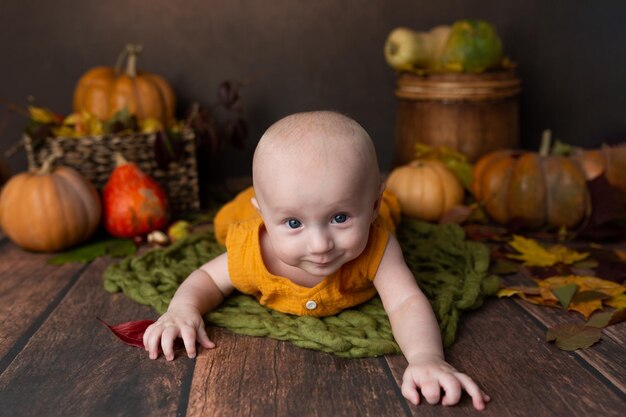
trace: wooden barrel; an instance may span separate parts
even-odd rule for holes
[[[519,147],[519,108],[518,99],[521,88],[521,83],[512,70],[493,72],[479,74],[440,74],[420,76],[411,74],[399,74],[395,94],[398,100],[393,167],[410,162],[415,156],[415,143],[422,143],[434,146],[445,146],[459,151],[466,155],[472,163],[487,152],[497,149]]]

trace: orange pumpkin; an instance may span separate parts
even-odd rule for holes
[[[51,170],[51,160],[49,159],[39,171],[21,173],[14,176],[7,182],[0,196],[0,224],[8,237],[15,243],[25,249],[34,251],[51,252],[61,250],[83,242],[90,238],[98,228],[101,215],[101,205],[99,196],[94,186],[74,169],[67,167],[61,167]]]
[[[464,191],[460,182],[456,177],[441,161],[425,159],[417,160],[393,170],[386,182],[387,188],[397,196],[401,207],[402,213],[410,217],[431,221],[439,220],[443,214],[463,201]]]
[[[515,220],[521,221],[528,228],[536,228],[546,225],[571,228],[579,224],[591,212],[590,199],[583,170],[573,159],[563,156],[545,156],[541,153],[505,150],[488,153],[474,165],[473,174],[472,191],[477,200],[483,204],[486,211],[495,222],[505,224]]]
[[[125,108],[141,120],[150,118],[160,120],[165,126],[169,125],[174,118],[175,104],[176,100],[172,87],[162,76],[147,72],[137,71],[137,58],[142,49],[140,45],[129,44],[121,54],[115,68],[103,66],[95,67],[87,71],[79,80],[74,91],[73,108],[75,112],[87,111],[103,121],[109,119],[117,112]],[[121,65],[126,57],[126,67],[124,72],[121,71]]]
[[[571,157],[577,161],[585,173],[587,180],[592,180],[600,175],[604,173],[608,182],[612,185],[621,189],[626,192],[626,144],[612,146],[604,145],[599,149],[587,150],[576,148]]]

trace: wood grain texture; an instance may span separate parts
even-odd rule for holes
[[[446,352],[447,360],[461,371],[471,376],[492,399],[481,415],[502,417],[511,416],[589,416],[593,415],[612,416],[621,416],[626,403],[624,397],[588,364],[582,363],[576,355],[562,351],[545,341],[545,329],[509,300],[490,299],[481,310],[463,316],[456,341]],[[430,415],[449,416],[476,415],[468,395],[464,394],[459,405],[454,407],[434,407],[429,405],[409,406],[414,416],[426,416]],[[405,358],[393,357],[387,360],[399,384],[406,364]]]
[[[144,350],[124,345],[95,319],[99,317],[112,324],[133,320],[156,317],[156,313],[131,301],[121,294],[109,295],[102,287],[102,274],[108,261],[100,258],[89,267],[16,358],[0,377],[0,414],[10,416],[114,416],[118,415],[139,416],[173,416],[178,412],[181,396],[181,389],[192,376],[194,362],[189,360],[177,360],[169,364],[163,360],[150,361]]]
[[[297,348],[291,344],[270,339],[236,335],[221,329],[210,329],[210,335],[217,345],[216,350],[202,352],[197,360],[190,396],[187,416],[325,416],[405,416],[408,410],[400,400],[381,358],[357,359],[342,359],[325,353]]]
[[[63,291],[75,279],[74,275],[85,266],[78,264],[68,264],[61,266],[48,265],[46,261],[52,256],[45,254],[36,254],[24,251],[8,241],[0,241],[0,362],[21,337],[29,338],[28,331],[36,330],[30,328]]]

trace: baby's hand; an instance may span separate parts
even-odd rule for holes
[[[442,388],[445,393],[440,403],[445,406],[453,405],[459,402],[463,388],[472,398],[474,407],[478,410],[484,410],[486,402],[490,401],[490,397],[484,393],[472,379],[465,374],[459,372],[445,361],[439,358],[419,358],[421,359],[410,362],[403,376],[401,392],[405,398],[416,405],[420,403],[420,396],[418,389],[429,404],[437,404],[440,400]]]
[[[205,329],[201,314],[196,308],[189,306],[179,306],[171,308],[154,323],[147,328],[144,334],[143,339],[145,350],[149,352],[150,359],[156,359],[159,354],[159,345],[162,349],[165,357],[168,361],[174,360],[174,340],[179,337],[182,338],[189,358],[194,358],[196,355],[196,341],[202,346],[208,349],[215,347],[214,343],[210,341]]]

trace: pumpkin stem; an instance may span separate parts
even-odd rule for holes
[[[135,78],[137,74],[137,59],[138,55],[142,52],[143,46],[139,44],[127,44],[124,49],[119,55],[116,63],[115,70],[116,74],[120,73],[122,65],[126,58],[126,67],[124,73],[131,78]]]
[[[54,153],[50,155],[44,160],[44,161],[42,165],[37,172],[37,174],[41,175],[48,174],[51,172],[53,162],[60,156],[55,153]]]
[[[551,136],[551,131],[548,129],[543,131],[541,143],[539,153],[542,156],[548,156],[550,152],[551,146],[552,137]]]
[[[114,154],[114,158],[116,167],[118,167],[127,164],[128,162],[120,152],[115,152]]]

